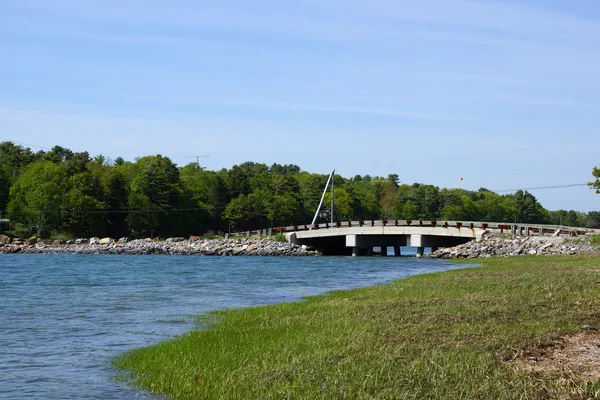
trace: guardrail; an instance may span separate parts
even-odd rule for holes
[[[542,236],[555,234],[559,229],[561,234],[567,234],[571,236],[576,236],[588,233],[593,233],[600,234],[600,229],[541,224],[521,223],[466,221],[408,220],[359,220],[355,221],[338,221],[331,223],[300,224],[259,230],[254,230],[237,232],[236,234],[248,236],[270,236],[274,233],[283,233],[324,229],[331,229],[359,227],[385,227],[402,226],[450,228],[465,229],[477,229],[488,230],[503,234],[538,235]]]
[[[369,226],[380,226],[384,227],[389,226],[410,226],[467,229],[478,229],[498,231],[502,233],[506,232],[511,233],[523,232],[523,233],[544,235],[546,234],[555,233],[559,230],[563,233],[574,234],[576,235],[588,233],[600,233],[599,229],[540,224],[520,223],[506,223],[492,222],[470,221],[447,221],[425,220],[359,220],[357,221],[347,221],[343,222],[339,221],[332,223],[324,223],[295,225],[273,228],[275,232],[282,233],[311,230],[326,229],[347,228]]]

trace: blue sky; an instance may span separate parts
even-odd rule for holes
[[[600,4],[596,1],[522,0],[490,1],[444,0],[406,1],[382,0],[207,1],[191,0],[0,0],[0,138],[42,147],[58,146],[132,160],[137,156],[161,153],[181,165],[195,160],[187,156],[211,155],[200,160],[208,169],[218,169],[246,161],[293,163],[308,171],[325,173],[334,168],[343,176],[399,174],[402,183],[422,182],[452,188],[504,190],[584,183],[591,180],[591,167],[600,165]],[[531,190],[547,209],[600,210],[600,197],[587,187]]]

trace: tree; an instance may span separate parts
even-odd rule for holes
[[[130,180],[128,179],[129,171],[133,169],[133,164],[129,163],[125,163],[110,167],[100,164],[97,169],[92,170],[92,174],[96,175],[100,182],[105,212],[102,215],[104,219],[106,234],[111,237],[115,237],[128,236],[128,232],[127,215],[126,211],[128,207],[128,189],[130,185]]]
[[[595,179],[595,181],[591,182],[588,183],[588,185],[596,190],[596,193],[600,194],[600,168],[596,167],[594,167],[592,173]]]
[[[6,179],[12,184],[26,167],[32,162],[36,160],[36,157],[29,148],[25,148],[8,141],[0,143],[0,170]]]
[[[307,172],[302,172],[297,175],[299,186],[299,200],[302,207],[303,215],[302,220],[307,221],[311,221],[316,211],[324,189],[328,179],[328,175],[318,174],[311,174]]]
[[[3,170],[0,170],[0,213],[7,209],[6,208],[8,204],[10,187],[11,187],[10,179]]]
[[[247,195],[243,194],[231,200],[231,201],[227,206],[223,214],[224,218],[230,222],[233,227],[240,230],[251,229],[258,227],[263,226],[267,215],[265,203],[258,192]]]
[[[43,154],[43,159],[49,161],[53,162],[56,164],[60,164],[60,163],[69,161],[74,155],[73,151],[69,149],[58,146],[54,146],[51,150]]]
[[[517,207],[515,216],[518,222],[531,223],[545,223],[548,219],[547,211],[539,204],[534,196],[526,191],[519,190],[512,196],[516,202]]]
[[[49,227],[57,227],[62,224],[61,211],[64,195],[67,191],[68,186],[66,173],[64,169],[50,161],[38,161],[29,165],[24,172],[15,182],[10,191],[10,201],[8,207],[11,220],[25,225],[30,232],[35,228],[39,236]]]
[[[375,182],[379,190],[377,192],[379,200],[380,210],[381,217],[385,219],[392,219],[395,214],[395,207],[396,199],[398,188],[398,182],[397,175],[394,174],[394,176],[389,176],[387,181],[379,181]]]
[[[167,236],[172,232],[177,232],[181,222],[180,214],[176,215],[173,211],[179,200],[179,196],[183,193],[180,182],[179,171],[169,158],[159,155],[142,157],[136,162],[133,177],[131,181],[128,202],[129,210],[127,219],[130,231],[136,236],[146,236],[163,235]]]
[[[227,225],[222,222],[222,212],[230,200],[227,188],[222,177],[223,174],[205,170],[195,162],[187,165],[180,170],[180,175],[185,195],[186,204],[183,208],[197,208],[187,213],[186,224],[189,232],[196,234],[204,233],[210,230],[227,229]]]
[[[351,195],[350,197],[349,193],[345,189],[336,187],[334,190],[334,220],[342,221],[351,219],[353,208]],[[330,218],[331,212],[329,207],[326,206],[331,204],[331,193],[332,192],[328,191],[325,197],[322,210],[323,214],[328,216],[328,221]]]
[[[387,180],[393,184],[396,188],[399,186],[400,182],[398,174],[389,174]]]
[[[271,222],[272,226],[290,225],[298,222],[301,216],[302,212],[297,196],[293,193],[286,193],[279,195],[274,195],[267,207],[267,217]]]
[[[62,195],[63,217],[63,223],[68,232],[72,233],[78,237],[88,237],[94,235],[99,235],[104,236],[106,232],[106,219],[101,213],[106,204],[96,198],[100,193],[99,183],[91,172],[84,172],[72,176],[68,178],[67,191]]]
[[[378,219],[381,214],[381,206],[379,200],[380,194],[377,188],[379,186],[379,182],[363,182],[362,179],[353,179],[346,182],[342,187],[347,191],[351,198],[352,210],[352,215],[348,218],[352,220],[371,219]]]

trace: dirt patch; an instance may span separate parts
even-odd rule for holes
[[[593,381],[600,379],[600,332],[596,330],[588,331],[564,337],[552,345],[532,351],[522,352],[513,362],[527,372],[555,376],[564,376],[577,377]]]

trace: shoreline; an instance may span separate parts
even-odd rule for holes
[[[116,242],[107,240],[105,244],[100,244],[98,238],[91,238],[90,243],[70,244],[62,244],[35,242],[31,239],[23,243],[0,245],[0,254],[100,254],[123,255],[175,255],[198,256],[319,256],[319,252],[310,248],[264,238],[196,239],[171,238],[164,241],[154,241],[150,239],[142,239]]]
[[[510,238],[493,236],[489,236],[480,241],[471,241],[464,244],[453,247],[443,248],[427,255],[424,257],[435,259],[476,259],[496,257],[510,257],[526,255],[573,255],[600,254],[600,246],[592,244],[592,236],[586,236],[578,238],[548,237],[531,236]]]
[[[100,254],[123,255],[175,255],[198,256],[321,256],[320,251],[303,245],[298,245],[262,237],[203,239],[193,236],[188,239],[180,238],[169,238],[163,241],[158,241],[147,238],[129,241],[124,238],[116,241],[110,238],[95,238],[64,242],[59,240],[39,240],[34,237],[27,240],[13,240],[7,236],[0,234],[0,254]],[[587,236],[576,238],[548,237],[509,237],[489,236],[478,241],[474,240],[457,246],[439,249],[423,257],[432,259],[484,259],[494,257],[510,257],[524,255],[571,255],[600,254],[600,243],[595,236]]]
[[[600,305],[595,286],[587,284],[596,274],[598,257],[559,256],[494,258],[478,261],[481,267],[473,267],[465,262],[465,269],[414,276],[388,284],[307,297],[306,301],[212,312],[214,318],[203,328],[151,346],[128,351],[114,360],[122,381],[155,394],[175,398],[256,398],[275,397],[312,398],[426,398],[512,398],[518,392],[525,398],[555,398],[574,393],[593,394],[597,375],[588,378],[579,369],[563,371],[557,375],[527,369],[528,354],[542,354],[575,334],[598,330],[600,322],[593,311]]]

